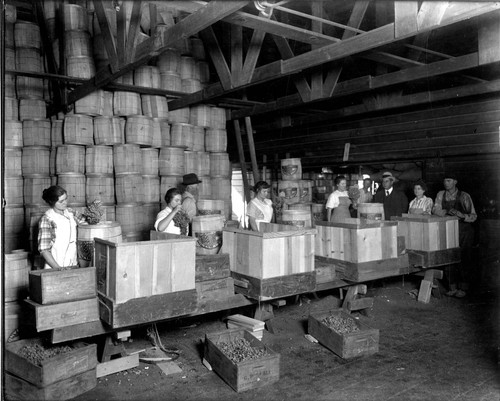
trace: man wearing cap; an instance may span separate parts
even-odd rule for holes
[[[183,176],[183,182],[179,185],[179,189],[182,195],[182,208],[186,213],[189,217],[191,222],[193,217],[197,215],[197,208],[196,204],[198,196],[198,184],[202,182],[198,179],[197,175],[193,173],[190,173]]]
[[[402,216],[402,214],[407,212],[408,208],[408,199],[404,193],[394,188],[393,185],[396,180],[392,173],[388,172],[384,172],[382,176],[382,188],[377,191],[373,198],[373,202],[383,204],[385,219],[389,221],[391,216]]]
[[[450,290],[446,295],[460,298],[466,295],[465,290],[467,290],[472,266],[472,248],[474,240],[474,230],[472,223],[478,218],[471,198],[469,194],[457,188],[457,177],[451,173],[446,173],[443,183],[445,190],[438,192],[432,212],[434,214],[442,217],[447,216],[455,216],[459,218],[459,245],[461,249],[461,265],[450,265],[449,277],[450,285]]]

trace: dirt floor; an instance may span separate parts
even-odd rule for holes
[[[339,290],[318,293],[319,299],[309,296],[296,303],[290,297],[286,306],[275,309],[274,334],[264,332],[263,342],[281,355],[280,381],[262,388],[236,393],[214,372],[208,370],[202,363],[204,333],[225,330],[224,317],[232,313],[252,314],[252,307],[169,322],[157,325],[163,346],[180,349],[181,353],[175,363],[182,371],[167,375],[156,365],[141,362],[139,367],[98,379],[97,388],[74,399],[80,401],[101,400],[380,400],[500,400],[500,379],[497,361],[498,353],[498,309],[496,292],[490,288],[462,299],[444,297],[440,299],[432,298],[430,304],[420,304],[410,292],[418,287],[419,279],[406,277],[387,280],[370,284],[367,296],[374,297],[374,306],[367,317],[359,316],[380,331],[379,352],[374,355],[346,361],[319,344],[309,342],[304,336],[307,332],[307,319],[310,312],[332,304],[339,295]],[[150,346],[145,327],[132,332],[132,342],[125,344],[128,351]]]

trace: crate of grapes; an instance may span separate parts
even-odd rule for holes
[[[316,314],[310,314],[308,321],[308,331],[310,335],[314,337],[323,345],[339,356],[344,359],[348,359],[361,356],[371,355],[378,352],[379,344],[379,330],[372,328],[364,322],[354,318],[349,314],[340,309],[326,313]]]
[[[206,334],[204,358],[211,366],[214,371],[232,388],[237,392],[241,392],[247,390],[261,387],[275,382],[279,380],[280,355],[269,348],[244,329],[233,329],[221,332]]]

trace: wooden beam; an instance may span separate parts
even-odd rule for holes
[[[240,82],[241,76],[243,62],[242,33],[242,27],[238,25],[231,25],[231,33],[230,37],[231,41],[231,81],[233,87],[242,85]]]
[[[320,99],[323,95],[323,69],[321,65],[318,69],[313,71],[311,75],[311,99]],[[311,9],[312,15],[319,18],[323,18],[323,3],[318,1],[311,1]],[[323,24],[317,20],[312,20],[312,30],[315,32],[322,33],[323,29]],[[315,45],[311,45],[311,49],[316,49],[321,46]]]
[[[200,32],[200,35],[216,69],[218,76],[224,90],[228,90],[232,88],[231,78],[231,74],[229,68],[225,59],[214,31],[212,27],[208,27]]]
[[[140,29],[140,24],[142,9],[142,1],[134,1],[131,16],[130,24],[127,38],[126,43],[125,54],[125,58],[126,62],[131,62],[135,57],[135,51],[136,47],[135,44],[137,35]],[[156,6],[151,3],[150,6],[150,16],[157,13],[151,13],[151,7],[154,7],[156,12]],[[154,32],[153,28],[150,32]]]
[[[418,30],[417,22],[418,2],[416,1],[398,1],[394,1],[395,30],[395,37],[405,36],[410,33]]]
[[[255,68],[261,49],[262,45],[266,32],[261,30],[254,30],[248,50],[246,55],[245,60],[241,74],[240,79],[240,84],[246,84],[250,82],[252,78]]]
[[[233,120],[233,124],[235,132],[240,163],[244,188],[244,192],[246,203],[250,202],[250,196],[248,178],[245,158],[243,145],[241,133],[239,120]]]
[[[478,43],[479,63],[480,65],[500,61],[500,12],[496,12],[487,18],[484,18],[478,29]]]
[[[120,8],[117,14],[116,20],[117,24],[116,50],[118,58],[118,63],[119,67],[123,66],[126,62],[126,58],[125,49],[126,48],[125,43],[127,35],[126,12],[127,7],[129,7],[132,5],[129,3],[124,3]]]
[[[109,25],[109,21],[103,6],[102,2],[97,1],[94,5],[95,13],[98,19],[99,25],[103,39],[104,43],[108,56],[109,64],[112,72],[116,72],[118,69],[118,58],[115,41],[111,30]],[[91,90],[90,92],[84,94],[84,96],[92,92]],[[68,97],[71,98],[71,92]]]
[[[259,173],[257,161],[254,141],[252,124],[250,117],[245,117],[245,123],[246,131],[248,139],[248,145],[251,161],[254,180],[256,184],[259,180]]]

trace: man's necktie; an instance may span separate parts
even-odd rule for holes
[[[389,196],[389,192],[390,191],[386,190],[386,196]]]

